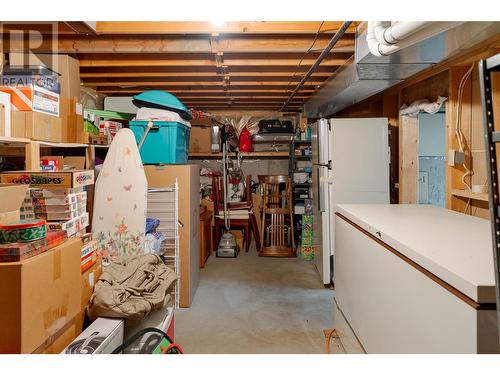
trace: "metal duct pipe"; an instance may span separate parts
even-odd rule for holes
[[[345,33],[350,25],[351,25],[352,21],[345,21],[339,29],[332,38],[328,44],[314,63],[296,87],[292,92],[279,111],[283,111],[296,94],[304,84],[315,71],[323,60],[328,54],[338,41]]]

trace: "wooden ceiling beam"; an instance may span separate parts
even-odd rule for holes
[[[158,86],[152,86],[156,89],[170,91],[202,91],[206,90],[225,91],[250,91],[254,90],[261,91],[276,91],[281,92],[294,89],[296,85],[266,85],[262,84],[248,85],[231,85],[227,88],[223,88],[220,83],[213,85],[176,85],[174,84]],[[113,85],[115,86],[93,86],[100,90],[107,88],[124,89],[138,89],[147,90],[152,89],[148,86],[144,85],[141,86],[137,85],[125,85],[119,86]],[[305,85],[303,91],[316,91],[316,86],[309,85]]]
[[[219,97],[221,98],[209,99],[204,98],[192,99],[180,99],[184,104],[187,103],[225,103],[229,101],[240,103],[282,103],[281,99],[256,99],[234,98],[229,98]],[[304,102],[304,100],[294,100],[293,103],[295,104],[299,104]]]
[[[214,65],[214,59],[157,59],[145,57],[135,59],[115,58],[102,58],[95,56],[91,58],[85,57],[80,59],[80,67],[119,67],[142,66],[195,66]],[[265,58],[232,59],[224,55],[224,65],[229,67],[237,65],[242,66],[296,66],[300,63],[303,66],[311,66],[315,61],[315,59],[291,59],[283,58],[279,59]],[[322,63],[323,66],[339,66],[344,64],[349,59],[344,57],[332,57],[334,56],[325,59]]]
[[[222,86],[222,82],[218,81],[168,81],[170,80],[156,81],[141,80],[131,81],[100,81],[94,82],[84,81],[84,85],[90,87],[121,86],[167,86],[171,87],[180,86]],[[295,83],[297,80],[288,79],[290,80],[272,81],[231,81],[230,87],[237,86],[281,86],[286,85],[291,88],[295,87],[287,85],[287,83]],[[325,82],[324,81],[308,81],[308,85],[313,86],[320,85]]]
[[[92,66],[80,67],[80,73],[141,73],[145,72],[152,73],[205,73],[207,72],[215,74],[219,73],[214,65],[205,65],[191,66],[187,65],[175,66],[153,66],[139,65],[137,66]],[[292,65],[268,66],[263,65],[259,66],[245,65],[246,66],[232,65],[229,70],[229,74],[243,73],[241,74],[252,73],[286,73],[288,74],[296,72],[298,74],[308,72],[309,66],[303,66]],[[325,65],[320,65],[316,71],[318,73],[334,73],[339,66],[333,65],[329,66]]]
[[[300,21],[296,22],[280,21],[249,21],[228,22],[221,26],[216,26],[209,22],[186,22],[182,21],[152,22],[141,22],[129,21],[125,22],[105,21],[97,22],[96,29],[97,33],[106,34],[210,34],[214,33],[227,34],[315,34],[320,26],[322,21]],[[322,26],[322,30],[326,33],[334,33],[342,25],[342,21],[325,21]],[[354,33],[357,25],[352,25],[347,32]]]
[[[224,102],[189,102],[183,101],[183,104],[187,107],[192,107],[213,106],[211,107],[218,106],[230,105],[237,106],[235,105],[247,106],[251,107],[252,106],[275,106],[279,107],[282,103],[278,102],[261,102],[257,103],[253,102],[228,101]],[[292,107],[299,107],[304,106],[302,102],[293,104],[292,103]]]
[[[229,93],[229,97],[240,98],[278,98],[283,99],[283,97],[287,98],[289,93],[277,92],[270,92],[266,91],[256,92],[241,92],[235,91]],[[179,99],[192,98],[227,98],[228,96],[226,91],[220,90],[222,91],[213,91],[208,93],[204,92],[178,92],[174,93]],[[98,92],[109,94],[119,94],[128,95],[138,93],[143,91],[132,89],[127,89],[108,88],[100,90]],[[312,93],[306,92],[298,94],[298,97],[302,99],[308,99]]]
[[[37,49],[38,53],[52,53],[56,52],[61,54],[88,53],[188,53],[208,53],[214,50],[210,37],[196,35],[192,36],[132,35],[67,35],[63,34],[54,39],[57,43],[55,47],[49,38],[43,39]],[[278,36],[256,35],[241,37],[218,35],[217,40],[217,51],[225,53],[279,52],[302,53],[309,49],[313,36]],[[22,34],[7,35],[3,33],[3,40],[4,52],[26,52],[27,43]],[[354,52],[354,35],[349,35],[339,41],[333,52]],[[317,51],[325,48],[331,36],[326,34],[316,40],[313,50]]]
[[[289,96],[276,95],[274,96],[267,96],[249,95],[246,96],[233,96],[232,98],[236,100],[247,100],[264,101],[268,100],[275,101],[281,101]],[[225,96],[192,96],[188,94],[186,95],[180,94],[176,95],[179,100],[194,101],[202,101],[206,100],[215,101],[222,101],[227,100]],[[299,95],[293,99],[297,98],[297,102],[309,98],[309,96],[305,95]]]
[[[166,78],[170,79],[175,78],[188,78],[194,80],[199,79],[201,80],[213,77],[218,77],[217,72],[160,72],[156,73],[146,72],[126,72],[122,73],[118,72],[87,72],[80,74],[80,77],[85,80],[93,79],[112,78]],[[293,71],[283,71],[279,72],[229,72],[228,74],[231,76],[232,80],[244,79],[261,79],[261,80],[282,78],[283,80],[292,78]],[[333,74],[329,72],[316,72],[311,76],[320,79],[326,79]],[[300,80],[300,73],[295,78],[296,80]]]
[[[230,90],[216,89],[199,89],[193,90],[192,88],[188,89],[184,88],[180,89],[178,88],[174,89],[168,88],[156,88],[166,90],[175,95],[181,94],[188,95],[192,95],[197,93],[201,95],[208,94],[219,94],[224,96],[228,94],[233,95],[243,94],[244,95],[262,95],[266,96],[266,94],[270,96],[278,94],[284,94],[285,89],[268,88],[248,89],[250,88],[238,89],[234,89],[232,86]],[[128,93],[132,94],[139,93],[146,91],[149,88],[126,88],[108,87],[102,88],[98,87],[97,91],[107,94],[124,93]],[[305,89],[300,91],[302,93],[313,93],[318,90],[312,89]]]

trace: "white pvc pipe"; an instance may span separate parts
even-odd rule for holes
[[[411,35],[415,33],[424,27],[428,25],[428,22],[395,22],[390,25],[384,25],[384,23],[379,21],[374,21],[374,28],[375,36],[379,43],[387,45],[391,45],[396,44],[401,41],[407,38]]]
[[[374,56],[387,56],[399,50],[410,46],[428,38],[436,34],[457,26],[463,22],[431,22],[427,23],[417,22],[395,22],[390,27],[387,23],[376,21],[368,21],[366,39],[369,50]],[[385,44],[388,42],[381,43],[377,38],[377,33],[380,38],[386,38],[392,41],[398,38],[406,37],[395,44]],[[390,32],[386,32],[389,28]]]

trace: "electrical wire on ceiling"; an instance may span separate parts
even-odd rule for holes
[[[337,43],[344,35],[353,21],[345,21],[333,36],[327,45],[320,54],[316,60],[311,66],[307,72],[302,78],[295,88],[290,94],[287,100],[285,101],[279,111],[284,111],[284,110],[293,98],[300,90],[308,79],[312,76],[321,63],[327,56]],[[319,35],[319,31],[317,34]]]
[[[292,78],[295,78],[298,71],[304,59],[307,55],[309,53],[310,53],[316,42],[321,32],[325,32],[321,30],[321,29],[324,24],[325,21],[322,21],[318,29],[310,46],[303,54],[293,74],[292,73]],[[289,85],[293,82],[291,81],[287,84]]]
[[[302,54],[301,58],[292,75],[292,79],[296,77],[299,69],[304,59],[307,55],[307,54],[311,52],[319,36],[322,31],[321,29],[324,24],[325,21],[322,21],[315,35],[311,44],[307,50]],[[287,85],[288,86],[292,85],[293,80],[290,80]],[[290,90],[286,92],[290,92],[293,90]]]
[[[307,50],[303,53],[299,62],[295,69],[294,73],[292,75],[292,79],[288,82],[287,86],[291,85],[293,81],[293,78],[297,77],[297,74],[302,63],[307,54],[310,53],[317,41],[321,32],[325,32],[321,30],[325,22],[326,21],[322,21],[315,35],[311,44]],[[292,92],[292,90],[290,90],[286,92]]]

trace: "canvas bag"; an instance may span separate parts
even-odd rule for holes
[[[147,316],[151,311],[159,309],[165,305],[171,297],[168,293],[175,284],[177,276],[173,270],[166,266],[158,255],[151,254],[131,257],[123,257],[104,268],[102,274],[96,283],[87,308],[87,313],[90,319],[94,320],[98,317],[121,318],[129,322],[140,320]]]

